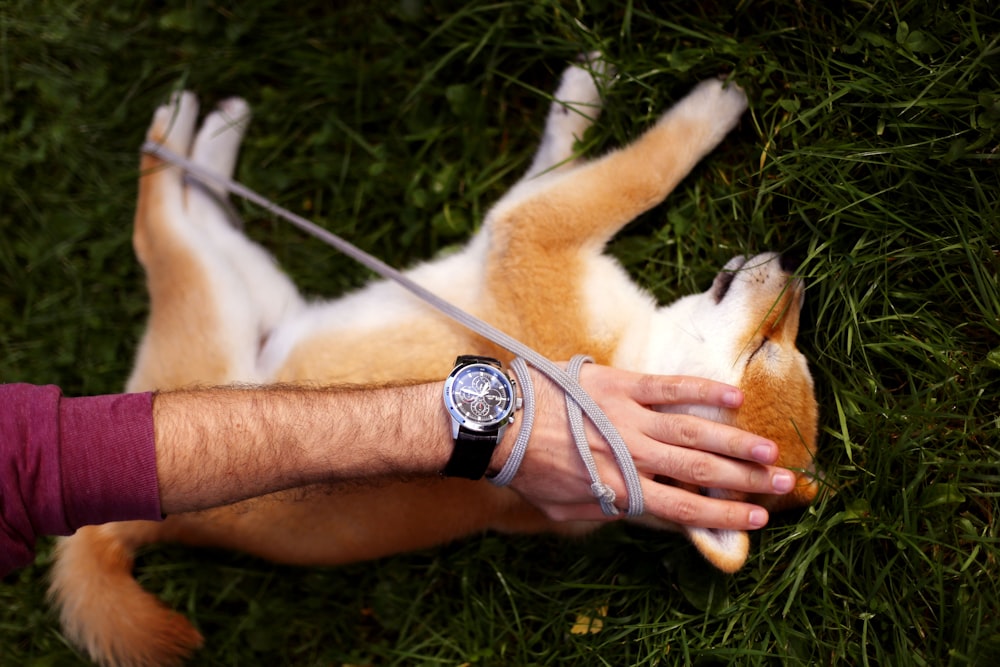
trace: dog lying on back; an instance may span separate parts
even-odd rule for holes
[[[798,487],[788,495],[749,498],[773,511],[809,503],[818,491],[812,474],[817,428],[817,408],[807,363],[795,344],[804,288],[775,253],[735,258],[723,267],[709,290],[659,308],[602,249],[609,239],[636,216],[658,204],[737,123],[748,102],[739,87],[705,80],[632,144],[590,162],[573,155],[574,143],[592,123],[601,102],[595,79],[583,65],[566,70],[550,110],[542,143],[527,174],[493,207],[483,226],[462,251],[411,269],[408,275],[421,284],[555,360],[586,352],[599,363],[647,373],[697,375],[740,386],[747,396],[740,410],[686,409],[770,438],[781,448],[778,464],[800,472]],[[127,389],[133,391],[246,382],[355,384],[444,379],[458,353],[506,356],[394,285],[379,281],[335,301],[307,303],[266,252],[231,225],[222,193],[188,184],[179,170],[144,155],[134,235],[135,250],[147,273],[152,312]],[[140,588],[130,573],[135,549],[162,540],[234,548],[283,563],[334,565],[432,546],[486,530],[510,532],[579,532],[596,526],[554,524],[508,488],[453,478],[340,489],[318,494],[279,493],[247,503],[150,522],[126,522],[86,528],[59,543],[51,590],[67,636],[105,666],[176,664],[201,645],[202,638],[189,622]],[[197,106],[194,96],[184,92],[156,112],[147,137],[225,176],[231,176],[249,111],[242,99],[225,100],[196,130]],[[714,566],[731,573],[748,558],[747,534],[676,526],[639,518],[646,523],[683,531]],[[742,494],[703,488],[702,492],[732,498]]]

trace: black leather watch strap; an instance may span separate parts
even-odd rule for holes
[[[442,473],[445,477],[458,477],[475,480],[481,479],[485,474],[497,444],[498,438],[498,433],[479,433],[460,427],[453,452]]]

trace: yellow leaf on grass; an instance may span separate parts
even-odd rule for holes
[[[603,628],[603,619],[607,616],[608,610],[607,605],[603,605],[597,609],[595,615],[579,614],[575,622],[570,630],[571,634],[592,634],[600,632]]]

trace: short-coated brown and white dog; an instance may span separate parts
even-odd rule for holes
[[[600,363],[648,373],[701,376],[740,386],[747,397],[738,411],[687,407],[689,411],[765,436],[780,445],[779,464],[799,472],[799,485],[789,495],[750,499],[774,510],[809,503],[817,493],[814,462],[818,409],[806,360],[795,346],[804,288],[774,253],[735,258],[723,267],[709,290],[660,307],[602,250],[611,237],[638,215],[659,203],[736,124],[748,103],[741,89],[714,79],[701,82],[634,143],[589,162],[577,158],[573,145],[591,124],[601,102],[593,66],[569,66],[555,94],[542,143],[527,174],[493,207],[479,232],[460,251],[411,269],[410,278],[555,360],[585,352]],[[147,274],[151,313],[127,390],[134,391],[232,383],[375,383],[444,379],[458,354],[504,354],[391,283],[375,282],[338,300],[307,303],[267,253],[233,226],[218,194],[189,184],[178,169],[144,155],[134,233],[135,250]],[[483,482],[444,478],[332,489],[319,495],[279,493],[248,503],[151,522],[124,522],[82,529],[58,545],[51,592],[68,637],[104,666],[172,665],[188,657],[203,641],[189,622],[140,588],[131,574],[134,551],[142,545],[166,541],[240,549],[281,563],[335,565],[431,546],[487,530],[507,532],[582,531],[549,521],[515,492]],[[198,110],[194,95],[184,92],[156,112],[147,137],[223,175],[231,175],[250,110],[241,99],[226,100],[196,129]],[[745,533],[660,525],[684,531],[712,564],[725,571],[736,571],[747,559],[749,542]],[[740,494],[706,489],[729,498]]]

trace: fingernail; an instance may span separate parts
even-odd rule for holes
[[[768,513],[762,509],[751,510],[749,517],[749,522],[752,528],[760,528],[766,525],[768,520]]]
[[[778,472],[772,478],[772,487],[776,493],[782,494],[791,491],[795,484],[795,477],[791,473],[785,472]]]
[[[754,461],[766,464],[770,464],[774,462],[777,457],[777,447],[772,443],[768,442],[754,446],[751,450],[751,455]]]

